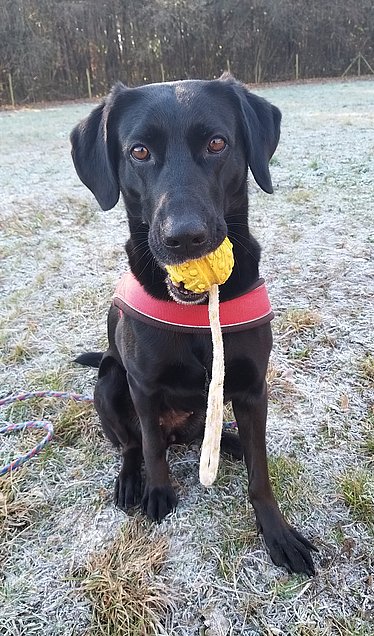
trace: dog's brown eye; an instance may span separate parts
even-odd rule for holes
[[[144,146],[143,145],[139,145],[134,147],[131,149],[131,156],[135,159],[139,161],[143,161],[149,158],[150,154],[149,150]]]
[[[222,151],[223,151],[226,146],[226,143],[224,139],[220,137],[213,137],[215,138],[211,139],[208,145],[208,151],[212,153],[218,153]]]

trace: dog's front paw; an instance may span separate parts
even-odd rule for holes
[[[152,487],[148,485],[146,486],[142,501],[142,506],[144,511],[151,520],[160,522],[163,518],[175,508],[177,504],[177,498],[171,484],[160,487]]]
[[[315,576],[315,569],[311,555],[311,551],[318,551],[318,549],[283,519],[269,529],[262,529],[264,539],[269,551],[271,558],[275,565],[285,567],[289,573],[304,573],[310,576]]]
[[[139,503],[141,498],[141,478],[140,471],[136,471],[128,474],[122,469],[117,478],[114,491],[114,502],[116,506],[125,512]]]

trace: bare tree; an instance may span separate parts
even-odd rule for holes
[[[298,54],[300,74],[303,78],[340,75],[352,60],[361,52],[373,67],[374,44],[373,40],[374,10],[371,0],[291,0],[130,0],[0,0],[0,102],[10,103],[10,79],[16,103],[40,100],[86,97],[91,90],[93,95],[105,94],[113,82],[119,79],[131,85],[147,82],[193,77],[217,78],[224,70],[229,70],[246,82],[254,82],[291,79],[295,74],[295,59]]]

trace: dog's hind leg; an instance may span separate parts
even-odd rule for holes
[[[141,465],[142,461],[141,438],[139,423],[131,398],[127,381],[126,373],[122,366],[111,356],[106,353],[103,358],[99,371],[99,377],[95,389],[95,406],[100,418],[104,433],[115,446],[120,446],[122,450],[122,467],[115,484],[114,499],[117,506],[125,511],[139,503],[141,496]]]
[[[223,430],[221,438],[221,452],[227,453],[229,455],[233,458],[239,460],[243,459],[243,450],[239,436],[237,434],[224,431]]]

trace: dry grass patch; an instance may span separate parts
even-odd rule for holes
[[[363,441],[361,445],[361,449],[368,457],[369,464],[374,462],[374,404],[371,408],[369,415],[364,421],[363,428]]]
[[[37,208],[35,204],[30,202],[31,203],[23,206],[18,206],[17,212],[16,212],[8,216],[6,220],[0,226],[5,236],[12,236],[29,237],[34,236],[36,232],[47,227],[49,220],[46,214]]]
[[[94,408],[91,403],[83,403],[70,400],[62,411],[58,416],[54,424],[54,432],[58,443],[67,446],[73,445],[83,438],[85,442],[99,434],[97,428],[93,425]]]
[[[24,527],[29,520],[28,509],[24,501],[22,503],[19,496],[20,492],[19,489],[22,479],[22,475],[21,471],[17,471],[12,474],[4,476],[0,478],[0,536],[3,541],[10,529],[16,527]]]
[[[303,465],[295,458],[283,455],[269,457],[269,471],[270,479],[276,499],[280,504],[283,511],[286,515],[294,513],[297,507],[302,503],[304,507],[310,500],[311,490],[309,481],[306,476]]]
[[[84,226],[88,224],[93,221],[97,221],[99,219],[99,215],[95,206],[92,201],[89,202],[80,198],[72,196],[67,196],[59,202],[62,207],[66,206],[69,211],[74,217],[74,221],[79,225]]]
[[[109,308],[111,288],[104,283],[96,287],[88,288],[81,288],[79,292],[73,293],[67,298],[65,300],[63,309],[72,313],[82,319],[82,311],[84,316],[89,307],[89,311],[97,315],[100,315]]]
[[[273,156],[270,160],[269,164],[272,166],[280,166],[281,164],[280,160],[279,159],[276,155],[273,155]]]
[[[374,383],[374,355],[370,354],[367,354],[361,362],[360,366],[360,370],[363,377],[372,384]]]
[[[299,205],[303,204],[312,200],[314,195],[312,191],[306,189],[300,188],[295,188],[295,190],[289,194],[285,199],[290,203],[298,204]]]
[[[277,322],[277,326],[279,331],[289,334],[300,334],[313,330],[321,324],[321,318],[319,314],[306,308],[304,309],[293,308],[295,309],[290,309],[283,314]]]
[[[117,538],[104,551],[91,556],[85,567],[76,576],[80,581],[80,589],[89,599],[92,605],[92,620],[90,636],[108,635],[113,636],[152,636],[160,633],[161,623],[171,605],[170,593],[158,575],[165,560],[168,548],[166,537],[150,538],[149,533],[138,521],[129,521],[121,530]]]
[[[374,461],[374,432],[371,432],[373,433],[367,435],[364,441],[362,446],[364,451],[369,455],[371,461]]]
[[[315,159],[311,161],[310,161],[308,165],[309,168],[313,170],[317,170],[320,169],[321,165],[320,166],[320,161],[316,159]]]
[[[305,577],[302,575],[295,575],[289,576],[285,576],[280,578],[275,581],[273,591],[274,595],[280,600],[288,600],[292,599],[300,594],[306,588],[310,587],[313,583],[311,580],[305,582]]]
[[[226,422],[231,422],[235,421],[235,418],[232,407],[231,402],[226,404],[225,403],[223,410],[223,421]]]
[[[81,209],[78,212],[76,219],[76,223],[81,226],[85,226],[92,222],[95,222],[98,218],[98,213],[92,209],[92,207],[87,204],[83,205],[82,203]]]
[[[331,626],[330,631],[325,634],[329,633],[337,634],[337,636],[369,636],[369,632],[366,623],[365,625],[361,619],[354,619],[350,620],[343,617],[338,616],[331,619]]]
[[[269,400],[280,402],[285,407],[292,407],[293,403],[293,398],[297,391],[294,383],[292,380],[292,370],[288,369],[284,371],[274,364],[275,363],[270,359],[267,372],[267,381]]]
[[[32,370],[28,371],[26,376],[27,380],[27,387],[31,390],[68,391],[73,384],[74,378],[74,370],[69,367],[64,368],[47,369],[43,372]]]
[[[35,335],[38,329],[38,324],[29,318],[24,326],[23,331],[21,336],[18,335],[17,328],[11,324],[12,320],[3,320],[4,327],[1,331],[0,336],[0,344],[3,350],[3,363],[7,365],[21,364],[31,359],[38,354]]]
[[[4,558],[7,547],[7,543],[14,533],[22,530],[30,525],[33,515],[40,507],[42,496],[36,489],[30,491],[25,489],[26,479],[24,469],[20,469],[0,478],[0,563]]]
[[[340,489],[344,501],[351,511],[352,515],[358,520],[366,522],[370,524],[374,524],[374,478],[372,472],[364,468],[352,469],[343,476],[340,481]]]
[[[27,342],[23,338],[23,340],[15,344],[10,350],[8,354],[5,359],[6,364],[16,364],[24,362],[33,358],[36,352],[33,347],[29,346]]]

